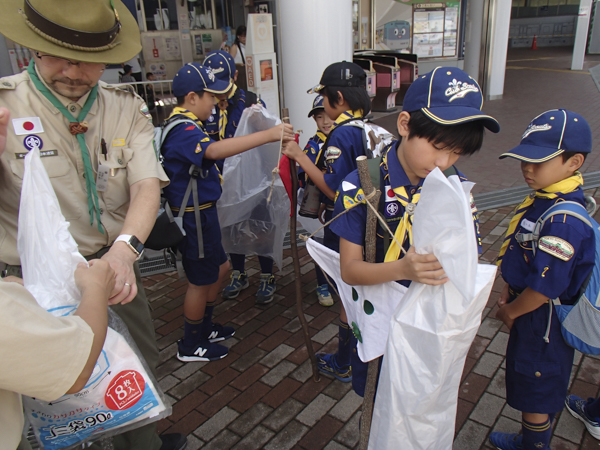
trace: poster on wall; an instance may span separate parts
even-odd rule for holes
[[[166,51],[166,60],[174,60],[181,59],[180,41],[178,36],[171,37],[165,37]]]
[[[456,1],[448,2],[429,2],[421,0],[375,0],[376,49],[391,50],[417,54],[421,58],[440,58],[445,57],[456,58],[459,33],[458,28],[460,13],[460,2]]]

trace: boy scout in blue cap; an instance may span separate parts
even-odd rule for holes
[[[319,159],[322,152],[322,148],[333,126],[333,122],[326,113],[323,104],[324,98],[320,94],[314,99],[313,104],[308,116],[313,118],[317,126],[317,133],[309,139],[303,151],[315,165]],[[329,291],[327,280],[323,272],[318,265],[314,265],[318,284],[316,290],[319,303],[323,306],[333,306],[333,299]],[[301,168],[298,172],[299,180],[302,187],[305,187],[307,182],[304,171]],[[325,198],[321,192],[321,199]]]
[[[173,81],[173,93],[177,98],[177,106],[173,111],[170,118],[189,118],[197,124],[183,123],[176,125],[167,137],[161,148],[164,158],[164,167],[172,182],[163,192],[171,205],[181,205],[186,208],[183,221],[186,235],[179,247],[183,258],[183,265],[189,282],[184,301],[184,337],[178,343],[177,357],[183,362],[219,360],[228,354],[227,348],[215,343],[233,336],[234,329],[211,322],[215,298],[230,267],[221,243],[221,236],[216,207],[216,203],[221,194],[221,184],[219,172],[215,164],[217,160],[238,154],[266,143],[280,140],[283,126],[284,141],[294,138],[291,125],[281,125],[251,135],[219,141],[212,140],[201,125],[211,114],[216,102],[215,95],[224,93],[232,89],[230,80],[225,81],[215,77],[213,71],[197,63],[188,63],[178,71]],[[187,205],[182,205],[183,199],[191,177],[190,170],[193,165],[198,168],[197,190],[203,245],[203,257],[201,257],[193,203],[190,198]],[[172,207],[176,212],[180,208]]]
[[[420,196],[420,191],[425,177],[436,167],[443,171],[450,170],[465,182],[465,177],[453,166],[461,155],[471,155],[479,150],[483,141],[484,127],[493,132],[499,132],[499,122],[481,111],[483,99],[478,83],[462,70],[452,67],[438,67],[431,72],[417,78],[408,89],[397,122],[398,132],[401,138],[383,150],[380,167],[380,189],[382,193],[379,210],[397,240],[407,252],[404,256],[401,249],[393,240],[386,250],[383,237],[387,234],[378,223],[376,247],[376,264],[363,261],[367,210],[364,204],[351,209],[333,222],[330,229],[340,237],[340,265],[342,278],[350,285],[373,285],[395,280],[407,287],[412,281],[433,285],[446,283],[443,269],[433,254],[417,254],[412,247],[412,214]],[[358,201],[362,192],[358,171],[354,171],[344,179],[339,189],[334,212],[335,217]],[[355,351],[352,358],[353,388],[360,395],[364,395],[367,365],[360,361]],[[475,233],[477,231],[476,208],[472,207]]]
[[[351,62],[343,61],[329,65],[324,71],[319,84],[310,89],[307,93],[318,93],[323,96],[323,104],[325,112],[334,123],[333,127],[322,149],[322,160],[318,160],[315,165],[297,144],[290,142],[283,151],[286,155],[297,162],[324,195],[325,211],[324,218],[326,222],[332,219],[335,193],[344,177],[356,168],[356,157],[367,154],[363,139],[364,132],[362,128],[344,125],[350,122],[363,119],[370,111],[371,102],[366,90],[366,74],[360,66]],[[349,382],[353,379],[350,364],[352,349],[357,345],[348,323],[345,311],[341,305],[340,316],[338,353],[334,354],[317,353],[318,368],[321,372],[333,376],[342,382]],[[339,251],[339,238],[326,226],[324,232],[324,245],[335,251]],[[324,166],[325,172],[321,172]]]
[[[258,103],[266,108],[265,103],[252,92],[247,92],[235,85],[238,74],[233,57],[229,53],[220,50],[208,54],[204,62],[204,66],[212,68],[216,77],[222,80],[232,82],[231,89],[223,94],[218,94],[219,103],[217,107],[205,123],[207,132],[212,139],[219,140],[233,137],[236,131],[244,109]],[[233,268],[230,283],[223,289],[222,297],[228,299],[236,298],[242,290],[249,286],[249,281],[245,268],[245,254],[229,254]],[[276,287],[273,272],[273,258],[258,255],[258,259],[261,269],[260,282],[256,297],[257,304],[269,304],[273,299]],[[219,161],[219,169],[223,168],[223,161]]]
[[[508,404],[522,413],[522,428],[520,434],[492,433],[489,441],[499,449],[549,449],[552,419],[563,408],[573,361],[574,351],[563,339],[559,320],[551,300],[559,298],[562,304],[572,304],[594,264],[595,246],[593,230],[578,219],[568,215],[552,217],[542,228],[535,255],[530,241],[523,241],[520,236],[531,232],[536,221],[551,205],[563,201],[575,201],[585,206],[582,175],[578,171],[592,147],[591,129],[585,119],[576,113],[562,109],[546,111],[534,119],[525,131],[519,146],[504,154],[499,158],[511,157],[521,161],[521,169],[526,182],[534,191],[516,209],[507,231],[498,259],[506,285],[498,301],[499,309],[496,315],[511,330],[506,355],[506,391]]]

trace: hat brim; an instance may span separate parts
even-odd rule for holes
[[[23,0],[3,0],[2,11],[0,18],[0,32],[10,40],[26,48],[55,56],[77,61],[95,63],[120,64],[129,60],[136,56],[141,50],[140,32],[137,22],[123,3],[119,0],[114,0],[114,5],[120,19],[122,26],[117,38],[118,45],[108,50],[98,51],[84,51],[72,49],[53,43],[34,32],[26,23],[24,18],[19,11],[23,6]]]
[[[522,144],[505,153],[501,154],[498,159],[502,159],[508,157],[527,162],[536,163],[541,163],[550,160],[563,153],[564,153],[564,150],[554,148]]]
[[[306,91],[309,94],[319,93],[325,86],[321,84],[318,84]]]
[[[488,115],[482,113],[482,111],[476,108],[461,106],[445,106],[447,107],[427,108],[421,108],[421,111],[432,120],[443,125],[455,125],[475,121],[482,121],[483,125],[492,132],[496,133],[500,131],[500,126],[496,119]]]
[[[308,116],[309,118],[316,114],[319,111],[324,111],[325,108],[323,106],[319,106],[312,109],[308,114]]]
[[[216,94],[224,94],[228,92],[232,88],[233,84],[231,80],[226,81],[215,77],[215,81],[212,84],[210,88],[203,89],[204,91]]]

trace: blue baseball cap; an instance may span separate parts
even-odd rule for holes
[[[563,109],[553,109],[545,112],[533,119],[523,134],[520,145],[503,154],[499,158],[511,157],[523,161],[535,163],[545,162],[565,152],[591,153],[592,147],[592,136],[589,124],[582,116],[574,112]]]
[[[207,91],[216,94],[223,94],[230,90],[232,85],[231,80],[224,81],[216,77],[212,70],[199,64],[200,63],[188,63],[179,70],[173,80],[172,89],[174,97],[182,97],[191,92]]]
[[[323,101],[323,96],[319,95],[314,99],[311,111],[309,112],[308,117],[311,117],[319,111],[324,110]]]
[[[227,81],[235,76],[237,70],[235,64],[233,57],[229,53],[219,50],[208,54],[203,63],[205,67],[212,68],[214,73],[217,78]]]
[[[420,110],[430,119],[442,125],[454,125],[474,121],[481,120],[486,128],[495,133],[500,130],[500,126],[496,119],[482,112],[483,98],[479,84],[464,71],[455,67],[437,67],[432,71],[415,79],[408,89],[404,98],[402,111],[412,112]]]

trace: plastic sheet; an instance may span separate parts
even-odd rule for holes
[[[110,436],[157,420],[170,414],[171,408],[167,406],[163,393],[146,366],[121,319],[109,310],[109,327],[103,349],[88,383],[80,392],[64,396],[51,402],[25,397],[23,401],[25,412],[40,446],[45,449],[71,448],[89,440]],[[76,243],[70,234],[51,184],[36,148],[25,157],[25,168],[20,207],[18,234],[18,248],[21,260],[25,287],[32,293],[39,305],[57,317],[73,314],[80,302],[80,293],[75,284],[74,273],[78,263],[86,261],[78,252]]]
[[[282,264],[283,241],[288,228],[289,220],[290,202],[280,177],[276,175],[271,200],[267,202],[273,178],[272,170],[279,164],[279,141],[263,145],[251,150],[226,159],[223,171],[223,192],[217,206],[222,236],[222,243],[226,252],[249,255],[258,255],[271,257],[280,269]],[[267,129],[279,124],[280,120],[260,105],[255,105],[245,110],[238,126],[235,136],[243,136]]]
[[[425,180],[413,222],[415,248],[418,253],[434,253],[442,265],[449,279],[445,285],[431,286],[413,282],[393,315],[376,397],[369,443],[369,450],[396,449],[401,441],[403,448],[418,449],[452,449],[459,384],[467,353],[480,325],[482,312],[489,297],[496,271],[496,266],[479,264],[469,197],[473,183],[461,183],[457,176],[446,177],[436,168]]]

